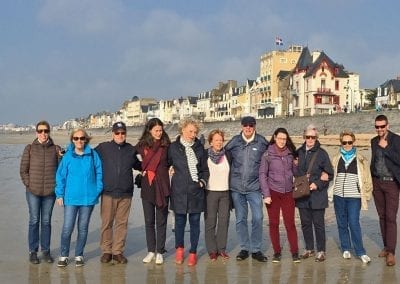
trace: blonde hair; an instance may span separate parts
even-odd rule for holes
[[[343,130],[340,134],[339,139],[340,137],[340,142],[344,141],[343,140],[343,137],[346,136],[351,136],[352,138],[353,143],[356,140],[355,137],[354,133],[352,131],[348,130]]]
[[[200,129],[200,124],[196,119],[190,118],[186,118],[182,120],[181,120],[178,125],[180,135],[181,133],[182,135],[182,129],[186,127],[190,124],[194,126],[197,130],[198,133]]]
[[[70,141],[73,142],[73,138],[76,133],[80,131],[84,133],[85,139],[85,144],[88,144],[92,138],[93,137],[91,137],[87,134],[86,130],[85,130],[82,128],[75,128],[77,129],[73,129],[70,135]]]

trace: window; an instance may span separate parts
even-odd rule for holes
[[[326,85],[326,83],[325,79],[321,79],[321,88],[324,89]]]
[[[339,81],[337,80],[335,80],[335,90],[338,91],[339,89]]]

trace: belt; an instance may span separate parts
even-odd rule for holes
[[[394,181],[394,178],[392,177],[379,177],[379,180],[382,181]]]

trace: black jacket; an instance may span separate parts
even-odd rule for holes
[[[106,142],[100,143],[95,149],[98,153],[102,161],[103,169],[103,186],[104,184],[103,194],[105,194],[115,198],[128,197],[132,197],[134,186],[132,169],[141,170],[140,162],[137,157],[137,150],[129,143],[118,144],[113,141]]]
[[[312,148],[306,153],[306,148],[305,143],[297,150],[298,154],[299,161],[298,170],[296,176],[301,176],[306,174],[308,167],[313,156],[317,155],[312,168],[310,172],[309,183],[315,183],[317,186],[317,190],[312,190],[310,196],[302,198],[296,200],[296,207],[300,208],[321,209],[328,207],[328,199],[327,190],[329,185],[329,181],[321,181],[321,174],[323,171],[328,174],[330,180],[332,180],[334,171],[329,158],[328,153],[324,149],[320,147],[319,141],[316,141],[314,147]]]
[[[197,138],[192,148],[198,160],[197,168],[199,180],[207,183],[202,187],[197,183],[192,180],[189,170],[184,146],[180,142],[180,137],[178,137],[176,141],[171,144],[168,151],[168,157],[169,165],[174,168],[174,174],[171,180],[171,209],[176,213],[182,214],[191,213],[199,213],[204,211],[205,207],[205,191],[209,176],[209,171],[207,163],[208,155],[204,147]]]
[[[381,150],[384,152],[386,167],[388,168],[395,178],[398,184],[400,184],[400,136],[390,131],[388,131],[387,139],[388,143],[387,147]],[[375,153],[376,153],[379,141],[379,137],[377,136],[371,140],[371,149],[372,153],[371,164],[371,173],[375,172],[373,168],[375,164]]]

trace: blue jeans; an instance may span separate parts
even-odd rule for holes
[[[237,192],[232,191],[232,198],[234,206],[236,218],[236,230],[240,243],[241,249],[253,252],[261,251],[262,240],[263,226],[262,228],[263,220],[263,205],[261,192],[257,191],[244,194]],[[248,203],[250,206],[252,216],[251,243],[250,241],[247,218],[248,218]]]
[[[360,256],[366,253],[363,245],[361,229],[359,221],[360,216],[361,204],[361,198],[345,198],[338,196],[334,195],[333,199],[339,235],[340,242],[342,251],[348,250],[347,251],[351,250],[351,243],[352,242],[356,256]],[[350,233],[351,235],[351,241],[350,240]]]
[[[68,257],[69,255],[71,237],[75,224],[77,218],[78,216],[78,226],[77,224],[78,231],[76,244],[75,251],[75,256],[83,256],[83,252],[87,239],[88,230],[91,214],[93,210],[94,206],[64,206],[64,222],[62,230],[61,239],[61,257]]]
[[[42,251],[50,251],[51,231],[51,221],[52,213],[55,201],[55,195],[45,196],[39,196],[35,195],[28,191],[26,193],[26,199],[28,204],[29,210],[29,227],[28,234],[29,252],[38,252],[39,246],[39,224],[40,226],[40,245]]]
[[[190,253],[196,253],[199,240],[200,230],[200,219],[201,213],[179,214],[175,213],[175,248],[184,247],[184,240],[185,228],[187,219],[187,215],[189,215],[190,233],[190,242],[191,244]]]

